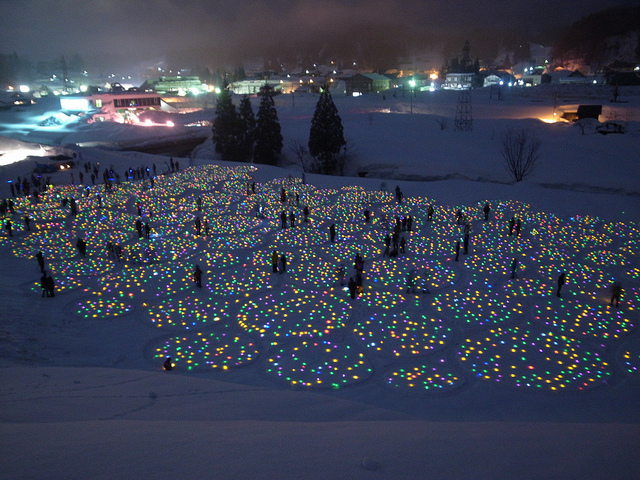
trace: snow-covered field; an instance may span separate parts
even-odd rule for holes
[[[607,90],[551,91],[531,89],[505,93],[500,101],[484,90],[472,92],[473,132],[454,132],[457,92],[421,92],[412,100],[396,95],[335,98],[354,157],[346,177],[302,176],[299,167],[280,168],[216,163],[208,141],[190,158],[180,158],[180,172],[170,173],[168,158],[96,147],[130,145],[193,135],[188,128],[87,125],[79,118],[59,127],[36,127],[54,107],[0,112],[0,161],[21,150],[35,156],[44,150],[18,141],[75,146],[83,161],[118,171],[156,164],[159,174],[152,189],[149,179],[125,182],[108,192],[102,186],[72,186],[69,171],[52,174],[53,188],[35,203],[16,198],[12,237],[3,229],[0,305],[0,412],[4,450],[0,479],[56,478],[384,479],[417,478],[459,479],[638,478],[640,437],[640,312],[639,92],[625,91],[624,103],[610,104]],[[543,141],[538,168],[529,179],[514,185],[500,163],[501,135],[508,128],[527,128]],[[606,118],[624,121],[628,134],[600,135],[589,125],[549,124],[537,119],[552,117],[554,105],[603,103]],[[305,145],[316,97],[276,98],[288,160],[293,140]],[[400,231],[408,246],[398,258],[384,258],[384,237],[401,217],[415,218],[411,231]],[[350,279],[356,252],[364,257],[363,294],[353,301],[338,279],[337,270],[343,264]],[[11,196],[7,181],[31,174],[33,160],[0,166],[1,196]],[[57,285],[55,298],[42,298],[36,252],[42,251]],[[463,239],[464,226],[456,223],[454,211],[462,209],[471,224],[469,253],[455,258],[455,243]],[[150,239],[137,239],[137,202],[151,228]],[[616,279],[624,288],[620,308],[609,307],[611,286]],[[272,273],[272,251],[288,257],[287,273]],[[109,257],[108,240],[124,247],[122,262]],[[281,229],[280,212],[295,213],[296,227]],[[521,236],[509,235],[508,220],[522,219]],[[556,296],[556,280],[561,271],[568,273],[561,299]],[[197,264],[204,270],[203,287],[196,287],[191,276]],[[60,200],[75,197],[79,212],[73,217]],[[209,222],[209,235],[196,235],[196,217]],[[74,249],[78,237],[88,242],[86,259]],[[169,354],[177,367],[166,373],[161,364]],[[512,258],[519,258],[518,278],[511,278]],[[336,224],[337,242],[329,242],[329,225]],[[491,204],[490,221],[483,221],[482,207]],[[429,204],[436,206],[433,221],[426,221]],[[395,200],[396,185],[404,192],[402,205]],[[309,222],[302,222],[302,207],[310,208]],[[31,231],[25,231],[24,214],[32,218]],[[415,293],[406,291],[408,278],[415,283]],[[278,198],[282,187],[288,194],[285,204]],[[82,167],[72,170],[76,184]]]

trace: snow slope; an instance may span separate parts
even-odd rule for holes
[[[630,121],[625,135],[584,134],[574,126],[537,122],[529,91],[490,100],[486,91],[473,92],[474,132],[462,133],[452,129],[457,96],[451,92],[419,93],[410,114],[408,100],[390,95],[336,99],[347,137],[358,147],[352,172],[367,171],[368,178],[307,175],[305,186],[299,170],[216,164],[206,143],[192,159],[180,159],[181,172],[159,176],[152,190],[147,179],[117,186],[115,193],[92,189],[91,197],[69,184],[69,172],[53,174],[54,189],[38,205],[16,200],[14,238],[1,237],[0,416],[2,421],[3,465],[0,478],[638,478],[640,355],[638,124]],[[499,138],[505,128],[525,126],[544,140],[540,167],[528,181],[511,185],[499,162]],[[100,126],[113,132],[94,131],[90,125],[44,133],[36,127],[3,128],[3,135],[26,141],[30,136],[62,139],[60,144],[118,141],[120,133],[137,142],[147,142],[147,134],[126,126]],[[305,141],[315,98],[277,97],[285,144]],[[91,147],[76,147],[84,160],[119,171],[154,164],[168,171],[167,158]],[[417,221],[412,231],[402,233],[408,241],[407,253],[396,259],[382,258],[384,234],[390,232],[396,216],[412,215]],[[356,251],[365,257],[364,292],[358,300],[340,287],[334,269],[342,263],[354,274],[351,264]],[[35,253],[41,249],[58,284],[56,298],[41,298]],[[472,250],[456,262],[453,244],[463,236],[453,211],[461,207],[471,217]],[[144,204],[143,220],[151,222],[150,240],[137,240],[135,202]],[[16,163],[1,167],[1,183],[29,173],[30,165]],[[272,274],[269,255],[275,249],[289,257],[288,273]],[[624,282],[621,309],[608,307],[608,292],[614,279]],[[124,245],[126,262],[109,259],[104,245],[109,239]],[[406,294],[406,279],[413,269],[419,288],[428,285],[430,294]],[[78,217],[59,207],[61,197],[76,196],[80,207]],[[300,225],[281,231],[280,211],[294,212]],[[522,237],[507,235],[509,217],[523,218]],[[210,236],[197,236],[194,229],[196,215],[210,222]],[[198,290],[190,278],[196,263],[205,269],[204,286]],[[620,106],[631,121],[638,114],[637,96]],[[88,239],[88,258],[82,259],[73,248],[78,236]],[[562,299],[555,297],[557,273],[568,271]],[[486,200],[492,204],[491,222],[482,222],[481,209]],[[338,229],[338,243],[330,244],[326,229],[334,222]],[[38,227],[25,232],[21,216],[27,212]],[[520,259],[519,279],[509,278],[514,255]],[[160,370],[165,354],[174,358],[176,370]],[[12,125],[20,115],[0,113],[0,124]],[[434,222],[426,222],[426,204],[437,206]],[[300,223],[301,207],[309,204],[310,224]],[[393,198],[397,184],[406,196],[401,206]],[[281,186],[289,192],[289,204],[277,200]],[[247,195],[247,183],[256,182],[256,195]],[[442,131],[437,119],[449,117],[449,127]],[[368,224],[362,214],[365,207],[374,213]],[[98,208],[95,192],[101,191],[104,207]],[[195,199],[203,197],[203,211],[197,212]],[[260,205],[266,218],[255,218]]]

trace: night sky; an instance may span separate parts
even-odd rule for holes
[[[526,38],[541,40],[552,37],[555,31],[586,15],[613,5],[634,5],[637,0],[617,0],[609,3],[598,0],[445,0],[107,0],[0,0],[0,53],[16,52],[33,60],[49,60],[64,55],[80,54],[87,64],[127,67],[156,60],[163,55],[169,62],[212,66],[223,64],[239,64],[242,60],[264,58],[288,60],[302,54],[322,62],[324,56],[339,59],[393,58],[402,51],[436,45],[447,53],[459,52],[465,39],[471,40],[472,56],[489,57],[495,53],[496,40],[509,31],[527,31]]]

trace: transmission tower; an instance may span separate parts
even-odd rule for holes
[[[469,90],[462,90],[459,95],[456,110],[455,123],[454,127],[455,131],[473,131],[473,123],[471,99]]]

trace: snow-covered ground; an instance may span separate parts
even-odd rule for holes
[[[3,229],[0,305],[0,412],[4,453],[0,478],[257,478],[304,479],[435,478],[442,479],[639,478],[640,380],[640,272],[639,95],[630,89],[620,103],[610,104],[607,90],[559,91],[510,90],[498,101],[485,90],[472,92],[473,132],[454,132],[457,92],[421,92],[413,100],[400,96],[334,97],[354,153],[347,177],[303,176],[295,164],[287,168],[223,164],[214,160],[208,141],[190,158],[180,158],[180,172],[170,174],[168,158],[104,148],[166,140],[167,128],[84,124],[81,117],[59,127],[36,126],[55,112],[42,107],[0,113],[0,160],[18,152],[36,156],[49,147],[17,143],[34,141],[74,148],[84,161],[117,171],[155,164],[159,174],[152,189],[148,179],[122,183],[108,193],[103,186],[71,186],[69,171],[52,174],[53,187],[38,203],[16,198],[11,239]],[[514,185],[500,164],[501,135],[508,128],[526,128],[543,141],[538,169],[525,181]],[[551,117],[555,105],[603,103],[607,118],[624,121],[628,134],[600,135],[589,125],[549,124],[537,119]],[[316,97],[276,98],[288,160],[294,140],[305,145]],[[385,237],[400,216],[415,218],[412,230],[399,232],[407,240],[407,252],[392,260],[383,256]],[[356,252],[364,257],[363,294],[353,301],[338,279],[337,268],[344,264],[349,280]],[[7,180],[31,175],[32,160],[0,166],[1,196],[10,196]],[[41,250],[58,287],[54,298],[42,298],[36,253]],[[470,250],[455,260],[455,244],[464,234],[453,213],[460,207],[471,224]],[[137,201],[152,230],[148,241],[136,234]],[[274,250],[288,258],[287,273],[272,273],[271,255]],[[620,309],[608,306],[614,279],[624,287]],[[120,243],[125,252],[121,263],[109,257],[106,242]],[[297,226],[281,230],[280,212],[294,212]],[[508,219],[522,219],[521,236],[508,235]],[[193,285],[192,274],[197,264],[205,271],[202,289]],[[196,217],[209,222],[209,235],[195,235]],[[72,217],[62,198],[76,197],[79,213]],[[555,295],[559,272],[568,272],[561,299]],[[86,259],[74,249],[79,236],[88,242]],[[177,364],[172,372],[161,371],[166,354]],[[174,138],[192,135],[187,127],[174,127]],[[512,258],[519,258],[518,278],[511,279]],[[481,210],[487,200],[493,208],[486,223]],[[336,224],[337,242],[329,242],[329,225]],[[427,221],[427,205],[436,206],[432,223]],[[302,207],[310,208],[310,222],[302,222]],[[32,231],[25,231],[23,215],[32,218]],[[402,205],[395,200],[396,185],[404,192]],[[406,291],[409,277],[416,283],[416,293]],[[287,203],[279,201],[281,187],[289,193]],[[81,167],[72,170],[77,184]]]

